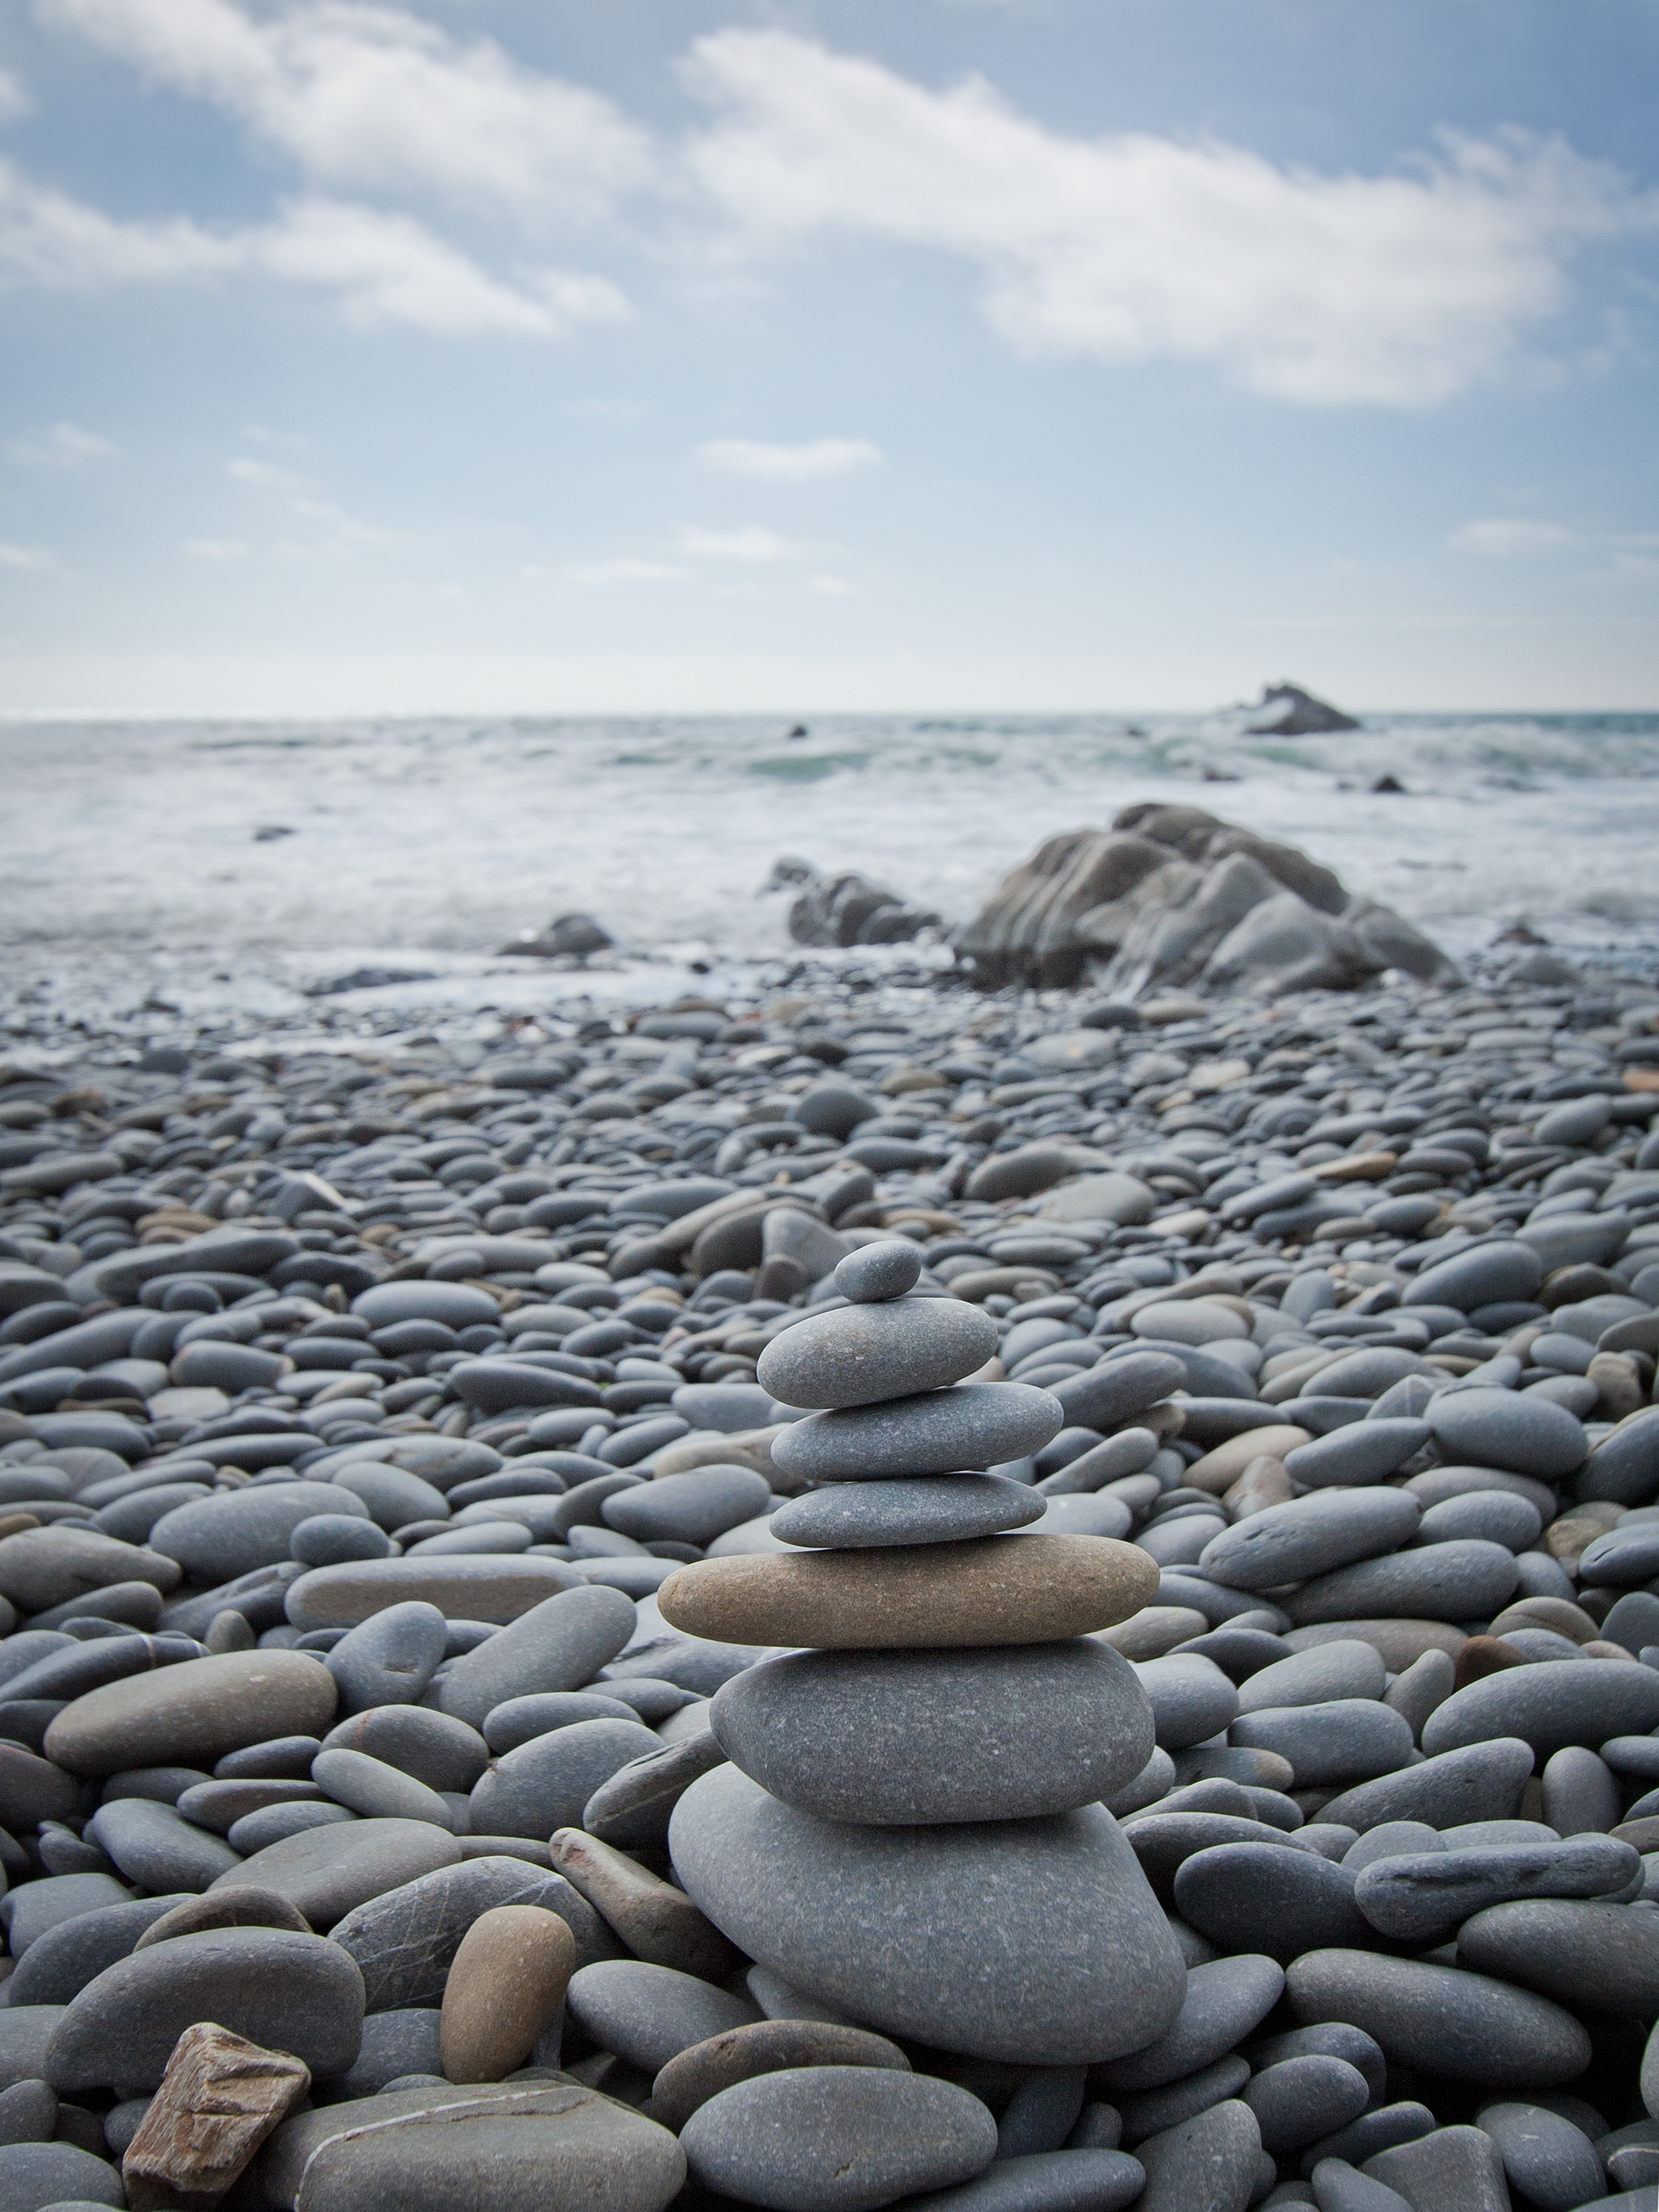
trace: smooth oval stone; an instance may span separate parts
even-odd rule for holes
[[[1530,1391],[1470,1389],[1444,1393],[1436,1398],[1425,1416],[1446,1460],[1505,1469],[1548,1482],[1559,1481],[1584,1462],[1589,1444],[1582,1423],[1564,1407]]]
[[[257,1568],[287,1559],[293,1531],[306,1520],[325,1513],[367,1517],[368,1510],[349,1492],[326,1484],[301,1480],[214,1494],[173,1510],[157,1521],[149,1534],[151,1549],[178,1562],[190,1580],[201,1586],[214,1586]]]
[[[634,1959],[601,1961],[582,1967],[572,1977],[567,2000],[572,2014],[599,2045],[653,2075],[682,2052],[711,2038],[754,2022],[756,2008],[748,2002],[689,1973]]]
[[[333,1468],[329,1486],[345,1493],[343,1503],[334,1510],[350,1513],[354,1498],[384,1532],[390,1534],[420,1519],[447,1519],[450,1509],[443,1492],[405,1469],[370,1461],[350,1462]]]
[[[1238,1692],[1214,1662],[1194,1655],[1173,1653],[1159,1659],[1135,1665],[1134,1671],[1152,1710],[1157,1741],[1165,1751],[1178,1751],[1207,1741],[1228,1727],[1238,1712]]]
[[[1640,1869],[1632,1847],[1610,1837],[1586,1836],[1556,1842],[1435,1851],[1385,1858],[1365,1866],[1358,1877],[1355,1899],[1369,1924],[1392,1939],[1425,1944],[1440,1942],[1474,1915],[1498,1904],[1538,1897],[1577,1899],[1601,1897],[1626,1887]]]
[[[180,1576],[178,1563],[151,1549],[130,1545],[87,1528],[61,1523],[57,1526],[26,1528],[0,1540],[0,1593],[22,1613],[39,1614],[106,1587],[137,1581],[149,1583],[164,1594],[174,1589]]]
[[[68,2005],[83,1987],[107,1967],[132,1953],[143,1934],[183,1899],[171,1894],[110,1905],[79,1913],[40,1934],[17,1961],[7,1986],[8,2005],[14,2008]]]
[[[1138,2158],[1114,2148],[1077,2145],[1057,2150],[1000,2156],[975,2179],[914,2200],[917,2211],[935,2212],[1115,2212],[1141,2198],[1146,2172]]]
[[[996,2149],[996,2124],[986,2106],[963,2088],[934,2077],[864,2067],[825,2066],[766,2074],[723,2090],[692,2113],[679,2138],[693,2175],[708,2188],[787,2212],[828,2212],[828,2207],[868,2212],[896,2199],[966,2181],[989,2165]]]
[[[635,1759],[659,1753],[663,1739],[635,1720],[598,1719],[577,1723],[530,1741],[491,1765],[472,1790],[471,1801],[472,1832],[544,1839],[559,1827],[580,1826],[586,1803],[613,1775]]]
[[[459,1283],[429,1280],[378,1284],[353,1298],[351,1310],[377,1330],[411,1320],[434,1321],[455,1331],[499,1320],[501,1310],[488,1292]]]
[[[392,2082],[410,2075],[441,2075],[441,2012],[436,2008],[422,2008],[366,2016],[358,2057],[349,2071],[329,2086],[344,2100],[372,2097]]]
[[[1367,1923],[1354,1905],[1354,1876],[1345,1869],[1305,1850],[1253,1843],[1236,1843],[1204,1849],[1185,1858],[1174,1875],[1174,1898],[1181,1916],[1224,1954],[1249,1953],[1266,1955],[1284,1966],[1309,1948],[1363,1945],[1367,1940]]]
[[[822,1818],[883,1826],[1016,1819],[1059,1813],[1108,1798],[1140,1771],[1153,1748],[1152,1715],[1131,1667],[1107,1645],[1082,1639],[995,1650],[807,1652],[764,1662],[726,1682],[714,1699],[709,1725],[728,1757],[778,1799]]]
[[[397,1769],[349,1748],[319,1752],[312,1769],[315,1781],[331,1800],[364,1818],[392,1818],[426,1821],[449,1831],[453,1826],[450,1807],[440,1795]]]
[[[600,1513],[605,1524],[641,1542],[676,1541],[701,1546],[765,1510],[772,1495],[766,1477],[746,1467],[714,1465],[664,1477],[614,1494],[600,1502]]]
[[[302,2197],[308,2212],[355,2212],[415,2198],[420,2204],[489,2212],[659,2212],[679,2191],[686,2172],[684,2158],[672,2136],[623,2105],[570,2081],[554,2079],[452,2087],[441,2080],[383,2089],[379,2094],[305,2113],[276,2130],[260,2167],[267,2203],[294,2205]]]
[[[665,1846],[672,1810],[690,1783],[723,1760],[724,1753],[706,1725],[681,1741],[671,1743],[665,1750],[629,1763],[599,1787],[583,1808],[582,1826],[593,1838],[626,1850]]]
[[[1478,2114],[1478,2124],[1497,2147],[1509,2185],[1548,2212],[1570,2212],[1601,2196],[1605,2187],[1603,2164],[1583,2130],[1559,2113],[1534,2104],[1507,2103],[1486,2106]]]
[[[1575,2079],[1590,2061],[1590,2038],[1574,2016],[1544,1998],[1479,1974],[1424,1961],[1389,1958],[1358,1949],[1322,1948],[1306,1952],[1287,1969],[1286,1989],[1291,2009],[1299,2021],[1341,2021],[1365,2030],[1394,2063],[1448,2076],[1501,2087],[1547,2087]]]
[[[1056,1397],[1068,1422],[1107,1434],[1135,1415],[1168,1398],[1173,1391],[1188,1388],[1188,1370],[1182,1360],[1173,1353],[1138,1350],[1120,1356],[1057,1384],[1050,1395]]]
[[[433,1605],[447,1618],[505,1624],[558,1591],[582,1586],[585,1578],[564,1561],[546,1558],[437,1555],[368,1560],[312,1570],[289,1583],[285,1601],[288,1621],[299,1629],[354,1626],[390,1606],[416,1601]]]
[[[1259,1668],[1237,1686],[1240,1713],[1262,1709],[1318,1705],[1333,1699],[1382,1698],[1389,1678],[1382,1656],[1371,1644],[1346,1638],[1324,1644]]]
[[[1233,2098],[1216,2105],[1180,2125],[1144,2140],[1135,2152],[1146,2173],[1146,2189],[1136,2201],[1137,2212],[1192,2212],[1200,2205],[1208,2212],[1245,2212],[1257,2194],[1262,2165],[1260,2130],[1255,2116],[1244,2103]]]
[[[1377,1700],[1336,1699],[1316,1705],[1259,1709],[1238,1717],[1229,1732],[1233,1743],[1273,1752],[1291,1761],[1297,1789],[1354,1783],[1395,1772],[1409,1765],[1413,1756],[1413,1730],[1407,1718]]]
[[[958,1300],[923,1297],[853,1305],[806,1316],[770,1339],[757,1363],[757,1381],[784,1405],[835,1409],[863,1407],[880,1401],[910,1396],[954,1383],[980,1368],[999,1351],[996,1322],[984,1309]]]
[[[85,2212],[85,2208],[123,2205],[126,2201],[117,2167],[90,2152],[66,2141],[17,2142],[0,2146],[0,2203],[11,2212]]]
[[[1506,1547],[1474,1538],[1437,1543],[1371,1559],[1314,1577],[1285,1599],[1284,1607],[1295,1626],[1400,1616],[1451,1622],[1490,1618],[1514,1595],[1521,1578],[1515,1556]]]
[[[46,1736],[46,1757],[72,1774],[103,1775],[137,1766],[167,1764],[209,1765],[224,1753],[285,1734],[319,1734],[333,1719],[337,1691],[329,1670],[312,1656],[280,1650],[258,1650],[201,1658],[110,1684],[74,1701],[52,1722]]]
[[[496,1706],[511,1698],[539,1692],[576,1690],[620,1654],[634,1633],[637,1617],[634,1603],[619,1590],[600,1586],[585,1585],[548,1597],[454,1662],[440,1688],[442,1711],[477,1729]]]
[[[240,1863],[240,1855],[217,1834],[205,1833],[172,1807],[141,1798],[125,1798],[102,1807],[87,1825],[86,1833],[127,1878],[151,1892],[198,1892]]]
[[[355,1960],[362,1974],[371,2014],[441,2004],[450,1966],[467,1930],[483,1913],[507,1905],[527,1905],[556,1913],[571,1930],[580,1964],[614,1955],[620,1946],[596,1911],[562,1875],[523,1859],[488,1855],[444,1867],[368,1899],[335,1923],[330,1938]]]
[[[957,1541],[1006,1532],[1043,1519],[1046,1501],[1028,1486],[988,1474],[960,1474],[866,1484],[835,1484],[793,1499],[770,1516],[771,1534],[787,1543],[810,1547],[854,1548]]]
[[[1659,1914],[1616,1903],[1556,1896],[1499,1903],[1475,1911],[1457,1931],[1458,1963],[1479,1972],[1492,1974],[1571,2006],[1653,2021],[1659,2013]]]
[[[779,1554],[722,1558],[683,1568],[663,1584],[656,1600],[663,1620],[692,1636],[720,1642],[831,1649],[1018,1644],[1086,1634],[1127,1619],[1157,1595],[1157,1569],[1143,1552],[1117,1540],[1090,1536],[1048,1537],[1010,1535],[939,1547],[892,1547],[791,1556]]]
[[[1244,2089],[1242,2098],[1258,2119],[1263,2150],[1278,2160],[1329,2135],[1357,2118],[1370,2101],[1370,2089],[1363,2074],[1345,2060],[1328,2054],[1308,2053],[1262,2068]]]
[[[659,2071],[653,2082],[650,2114],[660,2124],[678,2133],[696,2110],[724,2090],[762,2075],[817,2066],[864,2066],[902,2072],[910,2070],[910,2062],[894,2043],[870,2032],[831,2022],[806,2020],[770,2019],[728,2029],[680,2051]]]
[[[157,2087],[181,2033],[199,2021],[210,2020],[255,2044],[290,2052],[321,2077],[344,2071],[356,2057],[363,2015],[363,1981],[355,1964],[340,1948],[318,1936],[272,1929],[244,1928],[194,1933],[136,1953],[106,1969],[73,1999],[52,2032],[46,2053],[46,2078],[61,2091],[121,2085],[130,2090]]]
[[[556,1915],[521,1905],[493,1908],[476,1919],[461,1942],[447,1982],[441,2018],[441,2066],[445,2075],[469,2082],[498,2080],[526,2062],[559,2012],[575,1965],[575,1946],[568,1929]]]
[[[1530,1500],[1507,1492],[1493,1490],[1451,1497],[1428,1508],[1419,1526],[1419,1540],[1422,1544],[1472,1537],[1499,1543],[1519,1554],[1537,1542],[1545,1517]],[[1656,1556],[1656,1570],[1659,1571],[1659,1556]]]
[[[776,1801],[730,1765],[691,1784],[671,1821],[670,1846],[678,1878],[707,1917],[747,1954],[791,1984],[884,2032],[1014,2064],[1076,2065],[1117,2056],[1164,2033],[1178,2013],[1186,1986],[1180,1951],[1115,1821],[1098,1806],[1036,1820],[891,1829],[823,1822]],[[781,1865],[793,1869],[787,1889],[776,1878]]]
[[[1133,2144],[1179,2125],[1226,2099],[1235,2096],[1251,2076],[1250,2063],[1237,2054],[1230,2054],[1163,2088],[1122,2099],[1121,2108],[1122,2139]]]
[[[1530,1246],[1512,1239],[1477,1245],[1418,1273],[1401,1292],[1402,1306],[1447,1304],[1468,1315],[1487,1304],[1532,1298],[1543,1279],[1543,1263]]]
[[[394,1818],[367,1820],[308,1829],[254,1854],[213,1885],[214,1888],[244,1883],[270,1889],[295,1905],[313,1928],[326,1930],[360,1905],[441,1867],[455,1865],[464,1855],[454,1836],[427,1822]]]
[[[322,1566],[392,1555],[390,1537],[370,1520],[338,1513],[315,1515],[297,1525],[289,1538],[289,1557],[308,1566]]]
[[[787,1425],[772,1440],[773,1463],[786,1474],[805,1481],[860,1480],[990,1468],[1028,1456],[1049,1442],[1066,1422],[1067,1410],[1050,1394],[1018,1382],[967,1383],[870,1406],[812,1413]]]
[[[1543,1759],[1568,1745],[1596,1747],[1615,1736],[1647,1734],[1659,1727],[1659,1674],[1649,1668],[1601,1660],[1572,1659],[1544,1665],[1508,1668],[1456,1689],[1431,1715],[1423,1728],[1422,1747],[1431,1756],[1500,1736],[1520,1738]]]
[[[318,1749],[345,1748],[363,1753],[411,1775],[434,1791],[469,1792],[488,1764],[489,1750],[480,1733],[458,1720],[427,1708],[398,1705],[376,1708],[340,1721]]]
[[[1229,1528],[1206,1544],[1200,1562],[1207,1575],[1228,1588],[1259,1590],[1327,1574],[1349,1565],[1395,1551],[1415,1534],[1421,1512],[1416,1499],[1402,1491],[1376,1488],[1347,1492],[1326,1491],[1266,1509]]]
[[[227,1839],[246,1859],[275,1844],[310,1829],[336,1825],[354,1820],[356,1816],[342,1806],[320,1801],[269,1806],[248,1814],[234,1823]]]
[[[1284,1462],[1293,1480],[1307,1489],[1374,1485],[1386,1480],[1427,1443],[1431,1432],[1425,1420],[1388,1417],[1349,1422],[1290,1451]]]
[[[20,1960],[46,1931],[85,1912],[126,1902],[131,1893],[108,1872],[84,1870],[23,1882],[9,1892],[0,1908],[12,1957]]]
[[[896,1238],[858,1248],[838,1262],[832,1273],[836,1290],[854,1303],[872,1303],[901,1298],[919,1279],[923,1262],[918,1249],[907,1238]],[[809,1108],[798,1115],[809,1128],[816,1126]]]
[[[1348,1825],[1363,1833],[1385,1824],[1403,1821],[1421,1822],[1438,1831],[1474,1820],[1508,1818],[1515,1813],[1534,1764],[1531,1747],[1519,1739],[1509,1737],[1476,1743],[1426,1758],[1423,1762],[1353,1787],[1329,1801],[1321,1810],[1321,1820]]]
[[[606,1718],[635,1722],[642,1717],[633,1706],[610,1696],[590,1692],[552,1692],[512,1698],[492,1709],[484,1719],[483,1735],[491,1753],[499,1757],[556,1729],[585,1720]]]
[[[274,1893],[246,1885],[227,1887],[214,1897],[198,1896],[184,1899],[145,1929],[133,1948],[141,1950],[184,1935],[229,1927],[271,1927],[303,1934],[312,1932],[296,1908]]]
[[[1180,2014],[1163,2036],[1102,2069],[1103,2082],[1113,2094],[1147,2091],[1181,2079],[1208,2065],[1243,2039],[1276,2005],[1285,1986],[1281,1966],[1266,1955],[1243,1954],[1208,1962],[1188,1971]]]

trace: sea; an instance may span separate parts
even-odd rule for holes
[[[952,923],[969,918],[1006,872],[1054,833],[1109,823],[1139,799],[1184,802],[1306,849],[1357,891],[1389,902],[1461,958],[1521,921],[1565,955],[1616,958],[1659,947],[1659,714],[1366,714],[1358,731],[1304,738],[1250,733],[1250,710],[1188,714],[823,715],[799,726],[764,717],[155,720],[0,720],[4,866],[0,870],[0,943],[12,1030],[151,1007],[187,1021],[229,1009],[284,1021],[326,999],[418,1020],[422,1005],[485,1009],[596,993],[647,998],[787,954],[788,895],[764,889],[785,855],[830,874],[857,870]],[[501,955],[507,942],[570,911],[589,914],[616,939],[617,951],[586,973]],[[337,988],[364,969],[389,979]]]

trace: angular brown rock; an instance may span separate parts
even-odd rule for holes
[[[312,2081],[308,2069],[298,2059],[257,2045],[211,2022],[187,2028],[178,2041],[159,2087],[122,2163],[122,2179],[131,2212],[153,2212],[153,2208],[179,2207],[181,2212],[207,2212],[238,2179],[260,2147],[307,2094]]]

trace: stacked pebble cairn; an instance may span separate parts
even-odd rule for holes
[[[1103,1006],[1060,994],[969,1000],[923,973],[771,978],[747,1004],[682,1003],[481,1042],[465,1008],[428,1040],[384,1037],[343,1003],[144,1051],[150,1013],[66,1034],[36,1000],[14,1008],[0,1117],[0,2212],[128,2203],[134,2212],[659,2212],[737,2202],[801,2212],[929,2201],[936,2212],[1231,2212],[1295,2203],[1328,2212],[1656,2212],[1659,2094],[1659,989],[1530,951],[1483,959],[1468,986]]]
[[[1078,2069],[1146,2046],[1171,2027],[1185,1994],[1184,1961],[1133,1856],[1102,1802],[1135,1778],[1154,1750],[1152,1711],[1130,1666],[1091,1634],[1132,1616],[1156,1590],[1156,1571],[1145,1554],[1109,1538],[1010,1534],[1043,1517],[1044,1501],[1027,1486],[980,1470],[1041,1449],[1063,1425],[1062,1408],[1045,1393],[1009,1382],[963,1382],[994,1351],[990,1318],[948,1298],[908,1296],[921,1272],[915,1246],[899,1242],[869,1245],[840,1263],[834,1279],[849,1304],[797,1323],[763,1354],[761,1381],[790,1405],[822,1407],[779,1439],[786,1471],[817,1485],[774,1518],[775,1534],[811,1553],[711,1560],[676,1575],[659,1594],[662,1618],[689,1632],[718,1641],[811,1646],[748,1668],[718,1692],[710,1726],[731,1761],[690,1786],[676,1810],[669,1839],[678,1875],[696,1902],[741,1948],[795,1988],[863,2022],[938,2048],[1024,2065]],[[686,2131],[690,2152],[727,2119],[714,2106]],[[787,2089],[777,2081],[747,2094],[757,2106]],[[879,2083],[898,2116],[906,2084]],[[1108,2150],[1100,2158],[1121,2182],[1123,2160]]]

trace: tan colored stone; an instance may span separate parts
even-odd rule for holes
[[[739,1965],[738,1954],[682,1890],[653,1875],[625,1853],[575,1827],[556,1831],[549,1844],[552,1865],[592,1905],[638,1960],[683,1972],[712,1983],[723,1981]]]
[[[70,1704],[51,1723],[44,1747],[47,1759],[74,1775],[105,1775],[132,1767],[167,1764],[208,1767],[227,1753],[288,1735],[323,1735],[332,1723],[337,1698],[333,1676],[313,1656],[286,1650],[258,1650],[206,1657],[129,1677],[91,1692]]]
[[[1223,1502],[1235,1521],[1290,1501],[1296,1492],[1282,1460],[1268,1454],[1250,1460],[1243,1473],[1223,1494]]]
[[[122,2183],[131,2212],[152,2212],[152,2208],[177,2207],[186,2212],[213,2207],[240,2178],[259,2148],[308,2092],[312,2077],[306,2065],[289,2054],[266,2050],[211,2022],[187,2027],[175,2046],[159,2087],[122,2161]]]
[[[763,1474],[779,1491],[788,1480],[773,1465],[769,1445],[787,1424],[778,1424],[753,1430],[710,1437],[692,1435],[669,1445],[653,1457],[648,1473],[657,1480],[712,1465],[740,1465]]]
[[[817,1553],[794,1559],[780,1554],[734,1556],[695,1563],[668,1577],[658,1594],[659,1613],[672,1626],[714,1641],[825,1649],[981,1646],[1048,1641],[1092,1632],[1127,1620],[1156,1596],[1159,1571],[1146,1553],[1116,1540],[1091,1536],[1013,1535],[945,1545]]]
[[[1312,1441],[1311,1434],[1296,1425],[1284,1424],[1250,1429],[1214,1448],[1188,1468],[1182,1479],[1184,1486],[1201,1489],[1220,1497],[1261,1457],[1283,1461],[1289,1452]]]
[[[1641,1370],[1634,1356],[1628,1352],[1600,1350],[1593,1355],[1587,1370],[1588,1379],[1596,1386],[1601,1395],[1595,1411],[1598,1419],[1619,1421],[1644,1408],[1647,1402]]]
[[[1589,1613],[1571,1601],[1551,1596],[1529,1596],[1514,1601],[1492,1620],[1490,1632],[1502,1638],[1512,1628],[1547,1628],[1583,1646],[1598,1638],[1598,1626]]]
[[[1361,1154],[1350,1154],[1318,1164],[1311,1171],[1318,1181],[1339,1184],[1357,1181],[1380,1182],[1394,1172],[1398,1155],[1386,1150],[1376,1150]]]
[[[576,1962],[575,1942],[568,1925],[557,1914],[536,1905],[497,1906],[478,1916],[462,1939],[446,1982],[440,2029],[441,2063],[447,2078],[468,2084],[499,2081],[525,2063],[540,2035],[556,2016]]]
[[[1548,1553],[1565,1566],[1576,1568],[1582,1555],[1589,1544],[1617,1525],[1627,1509],[1608,1501],[1586,1501],[1558,1517],[1544,1532],[1543,1540]]]

